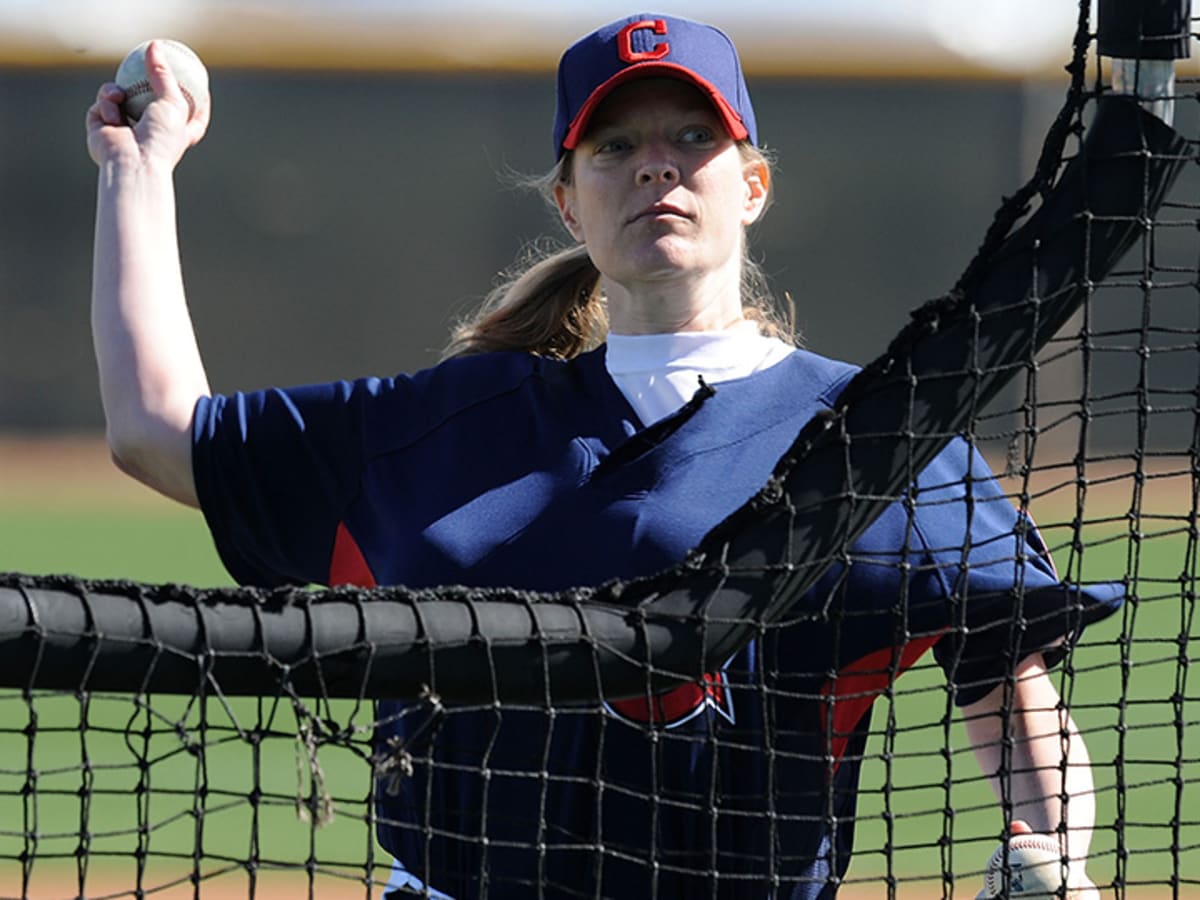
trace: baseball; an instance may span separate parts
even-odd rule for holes
[[[1008,894],[1004,893],[1005,883],[1004,875],[1005,857],[1003,844],[991,856],[984,876],[984,890],[979,894],[979,898],[1011,897],[1048,899],[1061,897],[1064,872],[1060,847],[1056,838],[1045,834],[1016,834],[1008,842]]]
[[[138,121],[155,95],[147,75],[145,53],[151,41],[146,41],[131,50],[121,62],[116,73],[115,82],[126,93],[122,108],[130,123]],[[189,106],[189,118],[195,111],[196,107],[208,95],[208,73],[202,62],[193,50],[181,42],[169,39],[160,39],[168,65],[177,80]]]

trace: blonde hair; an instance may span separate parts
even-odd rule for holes
[[[456,324],[442,358],[497,351],[521,351],[566,360],[603,344],[608,330],[607,305],[600,286],[600,276],[583,245],[560,247],[543,243],[530,245],[514,267],[504,273],[474,314]],[[744,247],[741,277],[743,315],[756,323],[762,333],[794,344],[792,308],[783,308],[772,295],[765,272]],[[554,209],[554,186],[570,183],[572,153],[568,152],[548,174],[519,180],[520,185],[537,191]],[[744,141],[738,145],[744,161],[771,167],[765,152]]]

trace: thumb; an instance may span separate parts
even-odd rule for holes
[[[1023,820],[1014,820],[1011,826],[1010,835],[1032,834],[1033,830],[1029,824]]]
[[[173,106],[184,111],[186,116],[190,111],[189,104],[167,62],[165,50],[161,41],[153,40],[147,48],[145,57],[147,77],[157,99],[164,99]]]

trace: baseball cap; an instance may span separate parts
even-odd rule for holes
[[[563,54],[558,68],[557,105],[554,138],[556,159],[577,146],[597,106],[615,87],[635,79],[654,76],[672,77],[692,83],[708,96],[731,137],[757,144],[756,121],[738,55],[732,41],[719,29],[699,22],[646,12],[607,24],[576,42]]]

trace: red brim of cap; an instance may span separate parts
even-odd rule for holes
[[[633,80],[660,75],[685,81],[695,85],[710,99],[730,137],[736,141],[748,139],[749,133],[740,116],[732,107],[718,88],[689,69],[673,63],[655,62],[645,62],[634,64],[622,70],[597,87],[592,93],[574,118],[563,141],[563,149],[574,150],[578,145],[598,105],[617,87]]]

